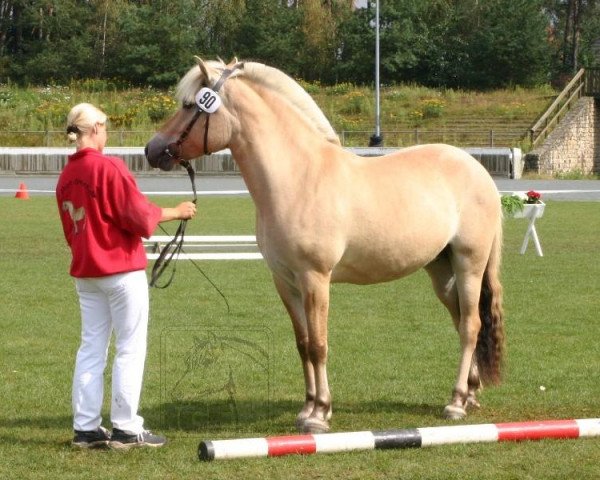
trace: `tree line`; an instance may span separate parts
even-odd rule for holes
[[[193,63],[192,56],[250,59],[273,65],[296,77],[325,84],[348,82],[367,86],[374,82],[375,1],[353,0],[0,0],[0,81],[28,85],[69,82],[75,79],[113,79],[131,85],[152,86],[162,88],[172,86]],[[410,82],[439,87],[480,89],[544,83],[573,73],[578,68],[600,62],[600,0],[380,0],[380,69],[382,84]]]

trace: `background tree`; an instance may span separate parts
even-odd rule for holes
[[[284,71],[291,75],[298,75],[300,71],[302,53],[298,52],[303,48],[303,39],[299,28],[300,16],[299,10],[270,0],[246,0],[246,9],[239,23],[239,27],[233,35],[236,41],[231,53],[245,59],[253,60],[279,66],[285,65]]]
[[[192,63],[192,48],[195,39],[194,31],[189,28],[188,17],[190,4],[183,2],[150,2],[130,6],[120,12],[120,16],[116,20],[116,41],[111,44],[111,49],[107,53],[107,71],[113,75],[127,80],[135,85],[149,85],[157,87],[166,87],[174,84]]]
[[[568,0],[566,6],[564,38],[563,43],[563,65],[564,71],[575,73],[581,66],[585,66],[588,62],[594,60],[589,58],[590,47],[592,43],[600,37],[599,25],[600,21],[598,17],[600,11],[598,4],[595,0]]]
[[[579,55],[580,65],[586,67],[595,66],[600,67],[600,1],[588,1],[587,9],[582,19]]]
[[[52,2],[39,0],[35,1],[20,1],[10,2],[8,31],[6,33],[5,49],[9,62],[4,63],[10,76],[26,83],[44,83],[48,81],[64,82],[82,76],[88,76],[92,73],[88,59],[92,57],[90,46],[90,35],[88,27],[91,10],[88,4],[71,0],[63,0]]]
[[[329,83],[335,81],[334,70],[336,59],[336,51],[338,47],[338,27],[344,18],[351,16],[352,12],[347,1],[303,0],[299,7],[300,13],[299,19],[300,23],[299,28],[302,35],[301,39],[305,46],[302,57],[300,76],[308,80],[317,80]]]
[[[548,20],[542,9],[541,2],[534,0],[487,0],[479,2],[478,9],[479,23],[476,27],[467,48],[469,61],[461,83],[470,87],[488,88],[504,85],[529,85],[545,83],[550,79],[549,70],[550,51],[547,40],[547,30]],[[516,11],[520,14],[506,15],[512,11]]]
[[[380,23],[381,37],[381,73],[384,83],[413,81],[429,85],[455,87],[459,86],[488,88],[514,84],[532,84],[548,80],[549,51],[547,41],[547,19],[540,2],[533,0],[431,0],[427,2],[416,0],[389,0],[383,4]],[[351,27],[341,29],[348,36],[343,39],[342,56],[346,70],[367,73],[364,68],[360,68],[349,49],[355,54],[373,40],[354,36],[358,29],[352,24],[357,21],[363,21],[362,27],[366,34],[373,35],[366,25],[373,23],[373,9],[367,9],[365,15],[350,20]],[[368,74],[358,80],[362,83],[372,76],[372,68]],[[356,59],[364,64],[368,53]],[[519,15],[505,15],[509,11],[520,11]]]
[[[345,0],[0,0],[0,82],[37,83],[56,82],[65,83],[74,78],[117,78],[136,85],[171,86],[192,63],[194,53],[209,58],[220,56],[226,61],[235,56],[264,62],[278,67],[292,75],[325,83],[345,82],[372,84],[374,77],[374,0],[366,2],[367,8],[355,10],[351,6],[365,3]],[[383,83],[413,82],[442,87],[492,88],[510,85],[528,85],[542,82],[565,73],[571,75],[580,66],[594,61],[592,46],[600,36],[600,0],[381,0],[381,78]]]
[[[239,39],[239,30],[243,20],[247,14],[247,0],[196,0],[190,7],[189,27],[195,31],[196,36],[194,45],[189,48],[190,52],[195,48],[195,53],[201,56],[212,57],[220,56],[227,60],[237,54]]]
[[[92,46],[94,58],[94,76],[100,78],[104,77],[108,62],[108,56],[118,52],[119,30],[119,19],[128,13],[129,2],[126,0],[89,0],[90,7],[92,8],[92,18],[89,28],[92,39]]]
[[[345,81],[360,84],[372,82],[374,73],[374,57],[375,35],[372,23],[374,19],[374,13],[369,9],[359,9],[350,16],[346,17],[340,24],[338,30],[338,47],[336,53],[337,60],[333,68],[334,78],[338,81]]]

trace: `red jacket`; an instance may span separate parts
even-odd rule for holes
[[[161,208],[149,202],[139,190],[134,178],[121,159],[104,155],[92,148],[85,148],[68,157],[68,162],[59,178],[56,190],[56,196],[64,233],[72,252],[72,261],[69,273],[75,277],[100,277],[125,272],[145,269],[148,261],[140,237],[150,237],[161,217]]]

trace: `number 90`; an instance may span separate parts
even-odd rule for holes
[[[196,103],[200,109],[208,113],[214,113],[221,105],[221,100],[219,95],[210,88],[204,87],[197,93],[195,99]]]

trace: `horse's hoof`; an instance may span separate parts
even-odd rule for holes
[[[299,415],[296,418],[295,425],[298,432],[302,433],[305,431],[304,428],[305,423],[308,417]]]
[[[455,420],[459,420],[464,419],[467,415],[466,410],[462,407],[454,405],[447,405],[444,409],[444,417],[448,419]]]
[[[305,421],[309,418],[314,408],[314,405],[310,404],[304,406],[297,415],[295,422],[296,427],[299,432],[304,432],[304,425]]]
[[[480,404],[474,396],[469,395],[467,398],[466,402],[466,406],[469,407],[471,407],[479,409],[481,406]]]
[[[314,417],[309,417],[304,421],[301,432],[306,433],[310,433],[314,434],[325,433],[329,432],[330,428],[328,422]]]

